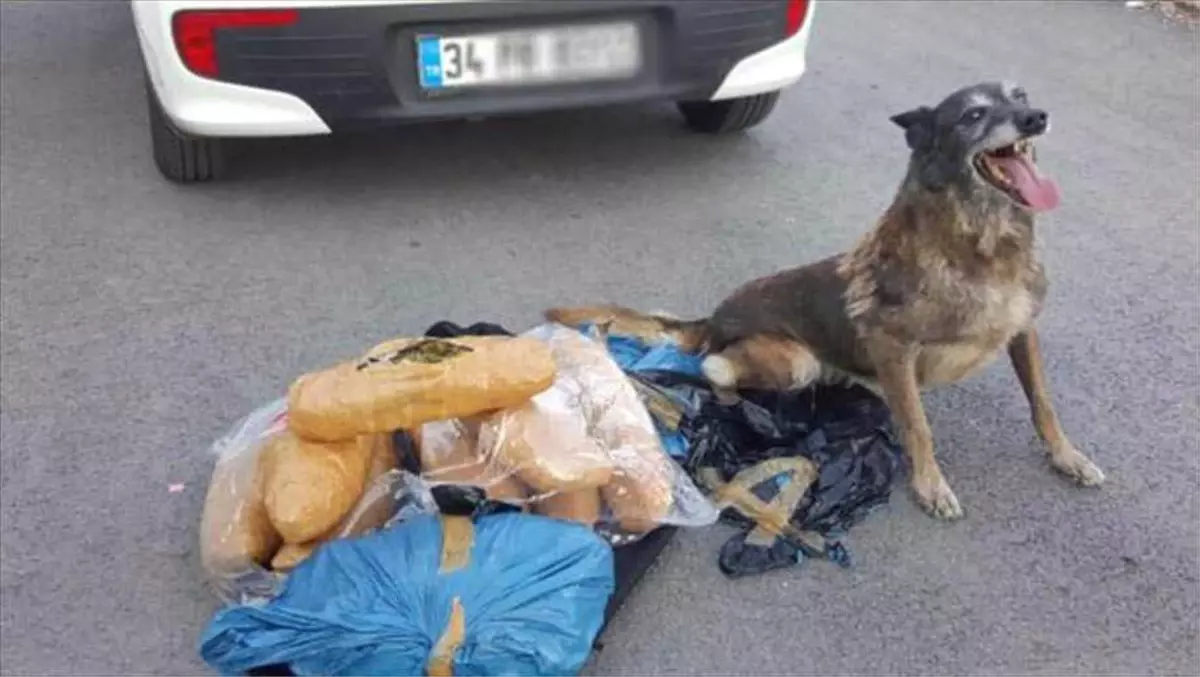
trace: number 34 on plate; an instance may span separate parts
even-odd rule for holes
[[[418,67],[421,88],[428,90],[461,87],[624,77],[634,74],[641,62],[636,28],[631,23],[447,37],[422,35],[417,39]]]

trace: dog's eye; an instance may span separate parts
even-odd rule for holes
[[[1017,88],[1012,91],[1011,96],[1012,99],[1020,103],[1027,103],[1027,94],[1025,90],[1021,88]]]
[[[961,120],[966,123],[975,123],[982,119],[986,111],[983,107],[973,107],[964,112]]]

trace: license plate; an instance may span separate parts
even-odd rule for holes
[[[626,78],[635,75],[641,66],[641,48],[636,24],[626,22],[608,24],[499,32],[486,34],[447,36],[424,35],[417,38],[418,70],[422,88],[430,90],[507,85],[522,85]]]

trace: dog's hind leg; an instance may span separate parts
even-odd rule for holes
[[[875,367],[878,384],[893,417],[901,430],[904,446],[912,464],[911,484],[918,501],[927,512],[940,519],[950,520],[962,518],[963,512],[955,495],[946,481],[934,454],[932,433],[922,404],[916,371],[916,350],[882,334],[867,340],[867,348]]]
[[[780,391],[802,388],[813,382],[821,372],[821,365],[815,355],[804,345],[795,341],[767,336],[754,336],[733,344],[718,353],[712,354],[703,360],[702,369],[706,377],[715,388],[727,391],[745,387]]]
[[[1098,485],[1104,481],[1104,473],[1071,443],[1062,429],[1050,400],[1036,331],[1031,328],[1011,340],[1008,350],[1012,364],[1028,400],[1036,430],[1048,446],[1051,464],[1060,471],[1085,486]]]

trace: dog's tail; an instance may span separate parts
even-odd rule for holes
[[[574,327],[586,324],[593,324],[609,333],[634,337],[648,343],[655,343],[667,340],[673,341],[685,352],[696,353],[705,349],[709,340],[709,323],[707,319],[683,320],[660,314],[646,314],[616,305],[598,305],[594,306],[552,308],[544,312],[544,317],[549,321]]]

